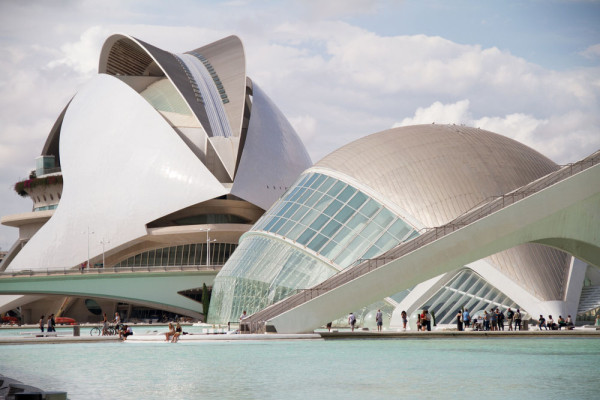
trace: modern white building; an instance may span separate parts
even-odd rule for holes
[[[185,53],[177,54],[162,50],[130,36],[117,34],[106,39],[101,52],[98,75],[82,87],[60,114],[45,143],[35,173],[15,187],[18,193],[30,197],[34,203],[32,212],[2,217],[2,224],[19,228],[19,238],[0,266],[0,271],[38,270],[87,267],[206,266],[222,265],[236,248],[239,239],[312,162],[294,129],[261,88],[246,75],[244,48],[239,38],[232,36]],[[0,296],[0,313],[21,306],[25,319],[61,309],[83,321],[94,316],[86,311],[84,298],[66,300],[60,296]],[[98,300],[104,311],[114,311],[119,301]],[[191,282],[191,292],[202,287]]]
[[[251,230],[243,235],[236,251],[216,277],[208,322],[218,323],[237,319],[243,310],[253,313],[302,289],[310,288],[359,261],[375,257],[403,242],[411,239],[431,228],[443,225],[479,205],[560,168],[543,155],[513,140],[484,130],[461,126],[432,124],[391,129],[362,138],[335,151],[304,172],[280,200],[268,210]],[[600,283],[598,270],[558,250],[539,244],[526,244],[504,251],[427,281],[358,310],[352,310],[363,325],[372,326],[375,312],[380,308],[387,314],[389,327],[401,327],[400,313],[403,309],[409,314],[424,308],[434,311],[438,323],[451,323],[458,310],[466,306],[472,313],[498,307],[502,309],[519,308],[533,316],[537,314],[568,315],[584,314],[600,305],[595,303],[579,308],[583,284],[594,288]]]

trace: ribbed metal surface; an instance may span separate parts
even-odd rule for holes
[[[555,163],[529,147],[503,136],[481,129],[461,126],[432,124],[397,128],[374,134],[358,140],[336,151],[318,162],[316,166],[333,169],[350,176],[369,186],[400,207],[427,227],[441,226],[484,201],[512,190],[558,169]],[[542,300],[559,300],[564,296],[569,258],[566,254],[540,245],[524,245],[487,258],[493,265],[524,288]]]

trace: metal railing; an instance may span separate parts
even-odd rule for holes
[[[21,277],[33,277],[57,275],[80,275],[91,274],[95,275],[102,274],[140,273],[156,272],[158,273],[171,272],[196,271],[220,271],[223,265],[186,265],[184,266],[153,266],[119,267],[98,267],[79,269],[81,268],[66,268],[58,269],[30,270],[10,271],[0,272],[0,279],[4,278]]]
[[[504,195],[498,196],[486,203],[479,205],[445,225],[428,229],[421,235],[409,241],[400,244],[378,257],[366,260],[352,267],[349,267],[314,287],[288,297],[249,316],[243,321],[248,327],[250,333],[264,332],[266,328],[266,321],[346,283],[420,248],[449,234],[546,188],[588,168],[600,163],[600,150],[578,162],[567,165],[549,174]]]

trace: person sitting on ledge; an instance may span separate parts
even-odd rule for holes
[[[548,330],[548,326],[547,326],[545,318],[542,316],[544,315],[540,315],[540,317],[538,321],[539,325],[539,330],[542,330],[542,328],[546,328],[544,329]]]
[[[557,325],[555,324],[553,320],[552,315],[549,315],[547,322],[547,327],[551,330],[557,330]]]
[[[568,315],[566,322],[566,327],[564,327],[568,330],[572,330],[574,329],[574,325],[573,321],[571,317],[571,315]]]
[[[559,316],[558,321],[558,329],[560,330],[567,325],[563,317],[561,316]]]
[[[172,322],[169,322],[168,325],[168,332],[165,333],[166,340],[164,341],[170,341],[173,336],[174,336],[175,332],[174,326],[173,326]]]

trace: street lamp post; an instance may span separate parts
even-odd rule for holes
[[[87,232],[83,232],[83,233],[87,233],[87,268],[90,269],[90,239],[89,241],[90,234],[94,234],[94,231],[90,232],[90,229],[88,225],[87,228]]]
[[[102,266],[104,269],[105,265],[105,244],[110,243],[110,241],[103,239],[99,241],[102,245]]]
[[[201,229],[200,232],[206,232],[207,253],[206,263],[207,267],[211,264],[208,264],[211,262],[210,255],[210,243],[216,241],[216,239],[210,240],[209,234],[210,230],[210,228],[205,228],[207,229]]]

